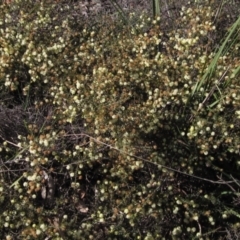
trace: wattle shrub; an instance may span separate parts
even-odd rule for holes
[[[166,30],[160,17],[152,19],[146,14],[138,17],[133,13],[128,15],[129,23],[109,16],[98,16],[97,21],[83,17],[81,5],[74,3],[68,4],[30,3],[24,0],[0,5],[0,82],[1,107],[0,112],[1,169],[0,182],[0,229],[1,239],[41,239],[49,237],[56,239],[158,239],[216,239],[227,235],[226,228],[233,230],[239,227],[238,207],[239,203],[239,118],[240,90],[239,83],[239,21],[236,22],[226,44],[218,47],[218,30],[215,26],[215,13],[212,8],[203,4],[197,8],[194,4],[183,6],[174,22],[176,27]]]

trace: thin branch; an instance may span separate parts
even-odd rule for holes
[[[123,150],[121,150],[109,144],[105,143],[102,141],[98,140],[95,138],[87,134],[83,133],[79,134],[71,134],[63,135],[66,137],[74,135],[84,136],[88,137],[93,140],[97,143],[104,145],[119,152],[119,153],[132,157],[140,160],[154,165],[159,166],[168,170],[178,173],[197,179],[215,184],[220,184],[227,185],[236,181],[215,181],[205,178],[200,177],[190,174],[186,173],[176,169],[152,162],[148,160],[138,156],[129,154],[129,153]],[[70,164],[73,164],[77,162],[74,162]]]
[[[236,193],[237,192],[230,184],[226,183],[226,184],[232,191]],[[217,177],[223,181],[218,175]]]
[[[239,180],[236,180],[231,174],[230,176],[239,187],[240,185]]]

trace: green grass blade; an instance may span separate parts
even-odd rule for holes
[[[153,17],[161,16],[160,15],[160,1],[158,0],[153,0]]]
[[[236,78],[239,74],[240,72],[240,66],[238,66],[233,73],[233,74]]]
[[[126,23],[129,25],[130,25],[130,22],[129,22],[127,17],[122,8],[117,2],[116,0],[110,0],[110,1],[112,5],[120,15],[121,17],[124,21]]]
[[[220,47],[214,58],[208,68],[208,69],[199,82],[197,82],[193,89],[192,93],[192,97],[195,93],[195,92],[199,91],[199,90],[206,81],[207,78],[211,78],[211,77],[215,70],[217,65],[217,63],[221,55],[225,54],[235,42],[237,38],[238,34],[236,34],[236,32],[240,26],[240,17],[239,17],[236,22],[232,25],[226,38],[222,45]],[[228,45],[229,41],[231,37],[234,37],[230,45]]]
[[[23,177],[23,175],[20,177],[13,183],[12,184],[10,187],[11,188],[15,186],[16,184],[17,186],[19,182]]]

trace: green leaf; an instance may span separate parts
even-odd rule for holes
[[[161,16],[160,15],[160,1],[158,0],[153,0],[153,17]]]

